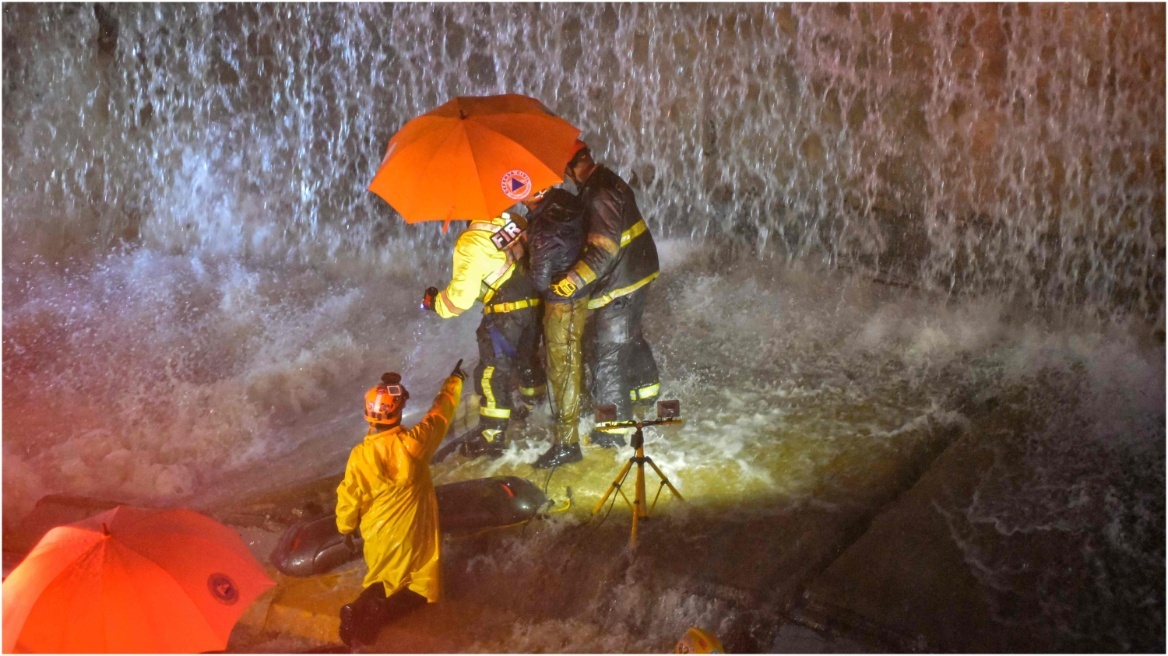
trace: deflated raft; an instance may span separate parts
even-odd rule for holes
[[[469,480],[436,486],[440,529],[444,534],[456,536],[483,530],[520,524],[530,520],[549,505],[548,498],[532,483],[522,478],[509,476]],[[345,546],[343,537],[336,529],[335,512],[290,526],[283,534],[270,556],[270,561],[281,573],[296,577],[306,577],[322,574],[360,557],[362,541],[358,535],[354,541],[357,548],[352,551]]]

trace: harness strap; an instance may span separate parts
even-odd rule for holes
[[[484,314],[494,314],[505,313],[537,306],[542,303],[541,299],[537,298],[527,299],[518,301],[502,303],[498,303],[484,306],[483,311]]]

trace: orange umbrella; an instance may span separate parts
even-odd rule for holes
[[[529,97],[516,94],[479,97],[458,97],[406,123],[390,140],[385,157],[368,188],[389,203],[409,223],[433,220],[488,220],[537,191],[563,181],[563,170],[572,156],[580,130],[550,112],[543,104]]]
[[[50,530],[3,583],[3,652],[112,653],[204,652],[224,650],[234,625],[251,602],[274,584],[234,530],[190,510],[148,509],[120,506],[87,519]]]

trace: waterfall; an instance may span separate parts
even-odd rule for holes
[[[10,5],[4,10],[4,240],[6,261],[20,262],[35,251],[52,259],[125,243],[167,249],[286,255],[295,259],[371,257],[385,237],[407,235],[394,211],[366,190],[389,138],[405,121],[458,95],[528,93],[580,128],[598,155],[633,183],[653,231],[663,236],[730,238],[756,248],[760,257],[805,258],[933,290],[997,294],[1027,305],[1106,315],[1133,313],[1163,324],[1165,83],[1164,8],[1156,5],[396,4],[149,5],[120,4]],[[408,233],[425,244],[442,239],[435,226]]]

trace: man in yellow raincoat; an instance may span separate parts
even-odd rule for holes
[[[506,429],[513,418],[511,395],[513,377],[517,377],[525,415],[546,395],[546,377],[539,359],[542,313],[540,294],[532,286],[526,270],[525,245],[525,225],[521,217],[503,214],[488,221],[471,221],[454,246],[451,281],[444,289],[428,288],[423,298],[422,308],[436,312],[443,319],[453,318],[470,309],[477,301],[481,301],[483,316],[476,333],[480,358],[474,370],[475,391],[480,397],[478,425],[467,435],[461,437],[463,454],[473,457],[484,455],[494,458],[501,456],[506,445]]]
[[[402,412],[409,395],[398,373],[385,373],[380,382],[366,393],[364,416],[371,426],[363,441],[351,450],[343,480],[337,488],[336,520],[338,531],[346,537],[346,544],[353,548],[352,533],[360,527],[368,573],[364,580],[365,590],[356,601],[341,608],[340,638],[347,645],[372,642],[383,623],[395,614],[405,612],[422,603],[439,601],[441,591],[440,542],[437,499],[429,468],[430,459],[446,434],[456,408],[466,374],[459,360],[423,420],[412,428],[401,427]]]

